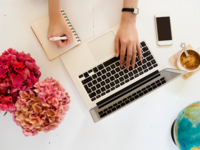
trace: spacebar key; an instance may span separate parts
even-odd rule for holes
[[[115,57],[103,63],[105,67],[106,67],[115,62],[120,59],[118,58],[120,57],[117,58]]]
[[[82,81],[83,84],[85,84],[93,80],[92,79],[91,77],[88,78]]]

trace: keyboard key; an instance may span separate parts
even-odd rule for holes
[[[96,79],[97,77],[97,75],[95,74],[91,76],[93,77],[91,78]]]
[[[97,90],[96,93],[99,94],[102,92],[99,90]]]
[[[145,69],[148,67],[145,65],[143,65],[142,68]]]
[[[137,96],[136,94],[135,99],[139,98],[138,94]]]
[[[119,83],[117,86],[116,84],[116,88],[119,88],[120,87]]]
[[[148,69],[146,69],[145,68],[144,73],[148,72]]]
[[[128,100],[124,102],[127,104],[131,102]]]
[[[154,64],[157,62],[154,60],[152,60],[151,63]]]
[[[130,80],[133,80],[134,78],[135,77],[131,77]]]
[[[110,77],[110,80],[113,81],[115,79],[112,75],[112,77]]]
[[[111,73],[113,75],[116,73],[115,70],[112,70]]]
[[[142,68],[140,66],[138,69],[138,72],[142,71]]]
[[[143,88],[142,91],[146,90],[146,88]]]
[[[112,88],[115,84],[113,83],[115,82],[112,82],[110,84]]]
[[[143,64],[147,62],[145,58],[143,58],[142,62]]]
[[[105,112],[108,111],[107,107],[106,109],[102,110]]]
[[[166,81],[162,81],[162,84],[166,83]]]
[[[96,82],[98,81],[94,80],[92,82],[94,85],[98,83]]]
[[[124,74],[123,71],[120,71],[119,74],[121,76],[125,75]]]
[[[146,45],[146,43],[144,41],[140,43],[142,47],[145,47]]]
[[[142,63],[140,61],[137,63],[139,67],[140,65],[141,67]]]
[[[138,66],[136,63],[134,67],[136,69]]]
[[[144,46],[146,47],[144,47],[141,49],[145,52],[148,51],[148,47]]]
[[[136,93],[141,93],[143,91],[140,90]]]
[[[129,72],[128,71],[126,68],[124,71],[125,74]]]
[[[92,85],[91,81],[89,84],[88,82],[88,86],[91,87]]]
[[[149,85],[145,88],[150,88],[150,85]]]
[[[111,68],[114,69],[115,67],[114,63],[113,65],[112,63]]]
[[[116,85],[117,83],[118,85],[119,81],[117,78],[114,82],[115,82]]]
[[[110,109],[108,112],[107,110],[107,114],[110,114],[111,113]]]
[[[105,74],[106,72],[106,70],[104,68],[102,71],[102,74]]]
[[[88,87],[86,84],[85,86],[84,86],[87,93],[90,94],[92,92]]]
[[[148,88],[148,91],[152,91],[153,89],[152,88]]]
[[[106,116],[108,114],[105,113],[103,114],[101,114],[100,117],[102,118]]]
[[[133,73],[136,74],[139,72],[137,70],[133,70]]]
[[[133,96],[130,100],[131,101],[135,100],[134,99]]]
[[[115,63],[116,66],[120,66],[120,65],[119,61]]]
[[[109,93],[110,91],[111,90],[107,90],[106,93]]]
[[[109,73],[107,73],[106,76],[109,77],[112,75]]]
[[[160,83],[159,79],[158,81],[157,79],[156,83]]]
[[[135,93],[133,94],[132,95],[132,96],[136,96],[136,93]]]
[[[114,78],[119,78],[119,75],[117,74],[113,75],[116,77]]]
[[[125,83],[129,82],[129,79],[128,79],[124,81],[126,82]]]
[[[109,67],[107,67],[106,70],[109,71],[112,69]]]
[[[109,66],[109,65],[114,63],[119,60],[119,58],[113,57],[113,58],[103,63],[105,67]]]
[[[99,84],[97,84],[96,87],[99,88],[102,86]]]
[[[122,82],[121,81],[120,85],[124,85],[126,83]]]
[[[135,78],[139,77],[138,73],[137,75],[136,73]]]
[[[154,67],[149,67],[149,70],[152,70],[153,68]]]
[[[97,99],[101,97],[102,96],[98,95],[96,97]]]
[[[161,86],[161,83],[157,83],[157,86]]]
[[[90,89],[93,91],[97,90],[96,89],[96,87],[94,86]]]
[[[112,111],[115,111],[116,109],[117,108],[112,108]]]
[[[110,85],[107,85],[105,86],[107,90],[108,89],[110,88]]]
[[[132,77],[134,75],[132,74],[134,73],[130,72],[128,73],[129,77]]]
[[[154,68],[158,66],[159,65],[155,64],[153,66]]]
[[[100,112],[98,113],[101,114],[104,112],[102,111]]]
[[[154,84],[153,89],[157,88],[156,84],[155,86]]]
[[[138,94],[141,96],[143,96],[143,93]]]
[[[116,88],[114,87],[112,87],[111,90],[112,91]]]
[[[84,73],[85,78],[89,77],[89,75],[86,71],[86,73]]]
[[[126,98],[130,99],[131,97],[131,95]]]
[[[83,80],[82,83],[83,84],[85,84],[93,80],[92,79],[91,77],[88,78]]]
[[[102,96],[106,95],[105,94],[105,92],[100,95]]]
[[[101,83],[101,86],[104,86],[106,84],[103,80]]]
[[[103,80],[99,77],[98,79],[97,77],[97,81],[100,82]]]
[[[118,109],[122,107],[119,105],[116,106],[117,110]]]
[[[110,106],[109,108],[108,106],[108,109],[112,109],[113,107],[114,106]]]
[[[154,86],[155,84],[156,83],[152,83],[151,86]]]
[[[133,69],[131,65],[129,68],[129,71],[132,71]]]
[[[125,101],[128,99],[126,98],[124,99],[122,100]]]
[[[88,97],[92,98],[96,96],[96,93],[94,92],[88,95],[90,96]]]
[[[102,75],[101,72],[98,72],[97,75],[100,76]]]
[[[96,67],[100,70],[104,68],[105,67],[104,66],[102,64]]]
[[[106,77],[104,74],[102,77],[103,80],[107,78]]]
[[[144,94],[148,93],[148,91],[146,90],[142,92],[144,92]]]
[[[119,101],[118,104],[121,104],[122,102],[123,101]]]
[[[94,73],[98,72],[98,70],[95,66],[95,68],[93,68]]]
[[[117,103],[116,103],[114,104],[113,105],[113,106],[117,106]]]
[[[148,61],[147,66],[150,67],[151,65],[150,61],[149,63]]]
[[[95,98],[90,99],[93,101],[94,101],[97,99]]]
[[[106,90],[103,86],[101,89],[102,93],[103,92]]]
[[[116,68],[115,71],[118,72],[120,71],[120,68]]]
[[[162,81],[163,81],[166,79],[164,78],[159,79]]]
[[[151,55],[150,51],[146,51],[148,52],[143,53],[143,57],[147,57],[147,56]]]
[[[119,79],[121,82],[125,80],[123,79],[125,78],[121,77]]]
[[[126,103],[122,103],[121,106],[124,106],[125,104]]]
[[[142,71],[138,74],[142,75],[144,72]]]
[[[127,79],[129,78],[128,75],[124,75],[124,78]]]
[[[149,61],[153,59],[153,56],[151,55],[146,58],[148,61]]]
[[[91,73],[92,71],[93,70],[89,70],[88,73]]]
[[[83,76],[84,75],[79,75],[79,78],[82,78]]]
[[[105,80],[106,83],[110,83],[110,80],[108,79]]]

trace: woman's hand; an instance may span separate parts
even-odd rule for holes
[[[52,37],[57,37],[66,36],[67,38],[67,40],[65,40],[53,41],[59,49],[60,48],[61,48],[65,46],[65,45],[69,45],[72,41],[73,43],[73,38],[72,33],[70,29],[67,24],[63,18],[61,14],[60,15],[50,19],[50,22],[48,30],[48,34],[47,38],[50,39]]]
[[[115,39],[115,47],[116,57],[119,57],[120,54],[120,66],[123,68],[125,55],[127,55],[126,62],[126,69],[129,69],[130,63],[133,68],[135,65],[136,55],[138,50],[140,62],[141,60],[142,62],[142,55],[139,41],[138,36],[135,20],[136,20],[136,16],[129,12],[123,12],[121,22],[121,24]]]

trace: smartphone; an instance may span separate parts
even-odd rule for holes
[[[168,13],[160,13],[155,15],[155,21],[156,27],[157,41],[158,45],[172,45],[173,43],[172,34],[171,27],[170,14]]]

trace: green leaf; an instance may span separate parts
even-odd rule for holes
[[[8,113],[6,111],[3,116],[4,116]]]
[[[36,92],[34,91],[33,91],[36,97],[38,96]]]

